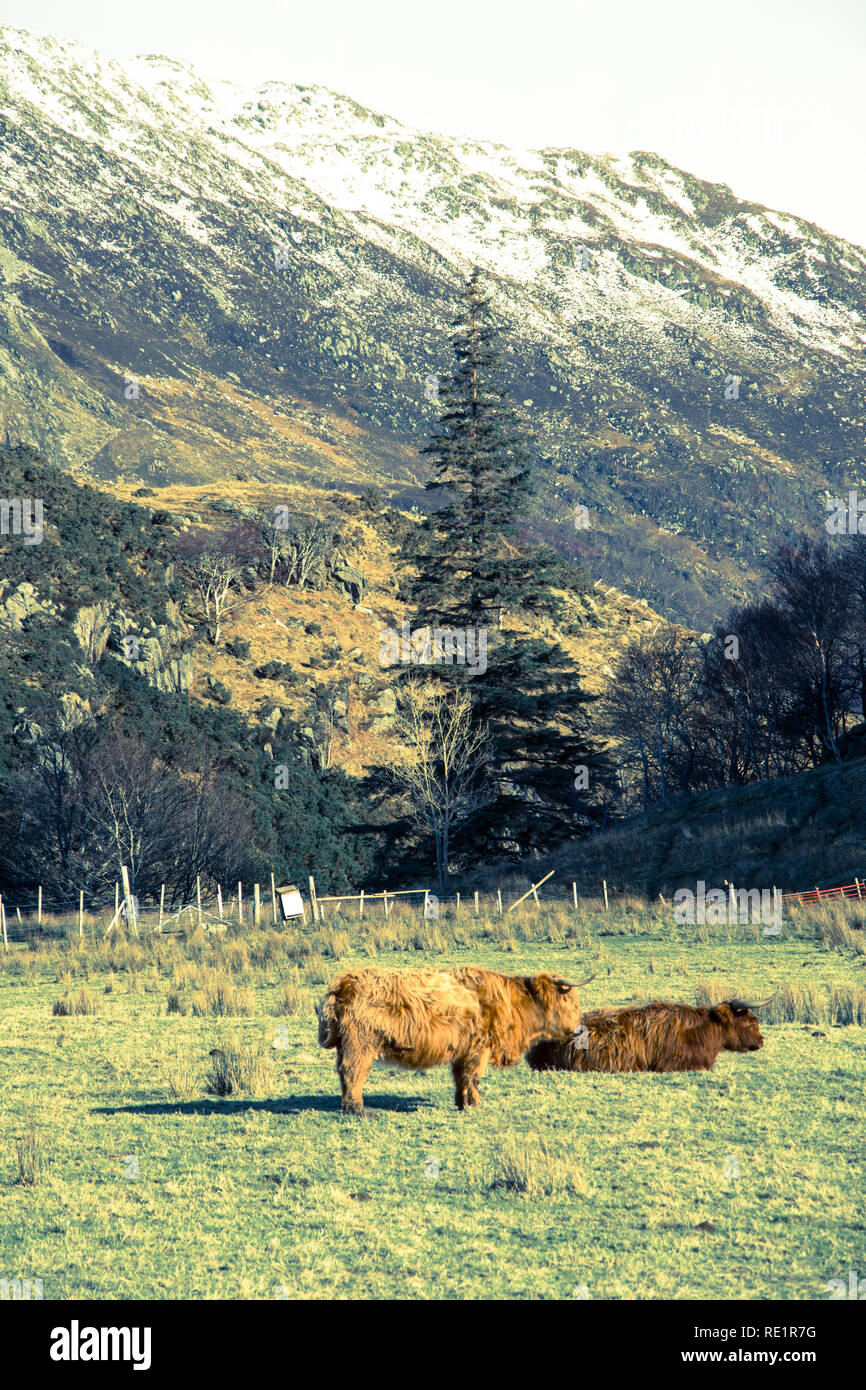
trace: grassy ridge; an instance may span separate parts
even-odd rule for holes
[[[553,906],[511,918],[426,922],[399,909],[362,938],[360,925],[169,939],[12,949],[0,966],[0,1182],[5,1218],[0,1236],[0,1277],[43,1277],[46,1297],[289,1297],[823,1299],[828,1280],[866,1266],[861,1200],[863,1181],[861,1101],[866,1074],[864,1028],[805,1021],[816,1001],[863,994],[863,958],[841,910],[786,922],[783,938],[765,938],[753,927],[678,928],[667,913],[631,903],[609,914]],[[367,1086],[368,1121],[342,1118],[332,1055],[317,1048],[311,1002],[336,970],[371,959],[396,966],[473,961],[515,974],[551,967],[579,979],[590,965],[600,973],[583,994],[586,1008],[663,996],[686,1000],[791,987],[786,1020],[765,1026],[766,1047],[752,1057],[723,1054],[710,1074],[613,1076],[533,1074],[524,1066],[484,1078],[480,1113],[457,1114],[447,1068],[420,1076],[376,1067]],[[22,1181],[16,1142],[33,1122],[39,1171],[32,1185]],[[86,991],[96,1012],[53,1017],[54,1002]],[[212,1095],[214,1077],[237,1060],[236,1086],[224,1100]]]
[[[866,879],[866,838],[863,831],[866,815],[866,762],[859,757],[839,764],[831,763],[785,778],[704,792],[629,820],[623,825],[589,841],[577,841],[531,866],[534,879],[555,868],[560,886],[574,880],[598,893],[602,876],[617,887],[654,896],[684,887],[694,890],[697,881],[702,878],[710,889],[732,881],[736,887],[771,889],[775,883],[784,893],[853,883],[855,878]]]

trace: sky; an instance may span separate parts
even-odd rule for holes
[[[204,75],[248,83],[276,80],[325,85],[415,127],[523,146],[566,146],[592,153],[650,150],[699,177],[728,183],[737,195],[808,219],[865,247],[866,239],[866,0],[587,0],[328,0],[149,0],[143,5],[100,0],[0,0],[0,22],[77,40],[117,58],[159,53],[192,62]]]

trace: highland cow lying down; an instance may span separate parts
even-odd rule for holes
[[[333,980],[317,1010],[319,1044],[336,1050],[344,1113],[363,1115],[363,1087],[374,1061],[382,1060],[415,1070],[450,1064],[455,1082],[455,1102],[460,1109],[479,1104],[478,1082],[488,1063],[500,1068],[517,1064],[529,1046],[546,1037],[565,1043],[580,1025],[578,987],[546,972],[532,977],[510,977],[474,966],[441,971],[421,970],[397,971],[371,967],[343,973]]]
[[[764,1042],[754,1008],[763,1007],[736,1000],[702,1007],[656,1001],[640,1007],[591,1011],[583,1015],[580,1028],[572,1039],[538,1042],[527,1054],[527,1062],[536,1070],[623,1072],[647,1071],[656,1072],[692,1071],[712,1068],[720,1051],[748,1052],[762,1048]]]

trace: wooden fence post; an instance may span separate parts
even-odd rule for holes
[[[459,916],[460,902],[460,893],[458,890],[456,893],[456,897],[455,916]]]
[[[479,895],[478,890],[475,890],[474,895],[474,900],[475,916],[477,917],[479,914]]]
[[[311,901],[312,913],[314,923],[320,920],[319,910],[318,906],[314,878],[311,874],[309,877],[309,888]]]
[[[116,880],[115,887],[115,918],[118,916],[120,907],[119,884]]]
[[[501,887],[497,887],[497,894],[498,910],[500,917],[503,915],[503,905],[502,900]]]
[[[164,906],[165,890],[165,883],[161,884],[160,903],[159,913],[158,932],[161,933],[163,926]]]
[[[423,914],[426,920],[428,917],[429,891],[425,889],[424,894],[423,910]]]
[[[200,878],[198,874],[196,878],[197,914],[198,925],[200,925],[202,920],[201,891]]]
[[[37,924],[41,926],[42,920],[42,908],[43,900],[42,885],[40,884],[38,888],[37,915]]]
[[[364,907],[364,890],[362,889],[360,893],[359,902],[359,918],[363,919]]]
[[[127,926],[132,925],[133,934],[137,934],[137,926],[135,908],[132,899],[128,867],[125,865],[121,865],[121,873],[123,884],[124,902],[126,909],[126,916]]]
[[[2,931],[4,946],[4,950],[8,953],[8,941],[6,925],[5,907],[3,904],[2,895],[0,895],[0,924],[2,924]]]
[[[270,875],[272,906],[272,919],[273,925],[277,925],[278,918],[277,915],[277,905],[274,873],[272,871]]]
[[[388,897],[387,890],[383,890],[383,897],[384,915],[387,920],[388,914]]]
[[[578,902],[576,886],[576,882],[574,880],[572,883],[573,897],[574,909],[577,910],[578,906]]]
[[[120,905],[119,905],[104,934],[104,939],[107,939],[111,931],[114,927],[120,915]]]
[[[84,900],[84,894],[83,890],[80,890],[79,897],[79,939],[82,939],[83,935],[83,922]]]
[[[260,890],[260,885],[255,882],[254,889],[254,922],[256,927],[260,927],[261,913]]]
[[[221,885],[217,884],[217,896],[219,919],[223,921],[223,900],[222,896]]]
[[[536,903],[538,903],[537,893],[536,890],[554,874],[556,870],[552,870],[536,883],[531,885],[530,889],[528,890],[510,906],[509,911],[512,911],[533,893]]]
[[[239,925],[243,925],[243,891],[242,882],[238,880],[238,921]]]
[[[860,883],[859,878],[855,878],[855,884],[857,889],[858,899],[862,900],[861,884]]]
[[[605,905],[606,910],[609,910],[608,890],[606,880],[603,880],[603,889]]]

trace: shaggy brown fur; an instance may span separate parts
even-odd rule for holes
[[[323,1047],[336,1049],[344,1113],[363,1115],[363,1087],[374,1060],[384,1060],[414,1070],[450,1063],[455,1083],[455,1102],[460,1109],[479,1104],[478,1081],[489,1063],[500,1068],[517,1064],[528,1047],[539,1038],[567,1039],[579,1025],[579,1001],[576,987],[546,972],[533,977],[510,977],[477,967],[464,967],[449,971],[412,970],[398,972],[371,967],[343,973],[332,981],[318,1009],[318,1040]]]
[[[712,1006],[699,1007],[656,1001],[641,1007],[591,1011],[583,1015],[577,1036],[564,1042],[541,1041],[527,1053],[527,1062],[536,1070],[551,1069],[581,1071],[624,1072],[642,1071],[665,1072],[711,1069],[721,1049],[742,1052],[760,1049],[764,1045],[757,1015],[741,1000],[734,1000]]]

